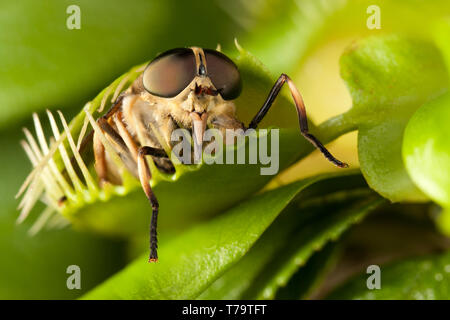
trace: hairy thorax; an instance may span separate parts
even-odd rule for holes
[[[201,115],[206,113],[206,127],[217,129],[225,133],[225,129],[243,129],[244,127],[241,121],[236,118],[236,108],[233,102],[223,100],[219,95],[215,96],[195,93],[195,85],[205,85],[206,84],[192,83],[191,86],[187,87],[181,94],[174,98],[170,99],[157,97],[142,91],[139,93],[128,93],[124,98],[122,108],[125,123],[129,132],[136,140],[139,145],[146,145],[159,148],[164,148],[164,145],[168,146],[172,146],[171,137],[172,131],[178,128],[183,128],[189,130],[192,134],[193,124],[193,119],[191,115],[194,112]]]

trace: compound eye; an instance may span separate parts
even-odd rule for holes
[[[241,92],[242,86],[240,75],[237,66],[233,62],[233,61],[223,54],[217,51],[209,49],[205,49],[204,51],[206,59],[208,75],[214,85],[224,100],[231,100],[237,98]]]
[[[143,85],[146,90],[153,95],[167,98],[174,97],[186,88],[196,75],[196,65],[194,53],[191,49],[183,48],[178,48],[167,51],[161,54],[148,64],[143,74]]]

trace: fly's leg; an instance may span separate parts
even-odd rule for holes
[[[131,154],[132,154],[133,158],[137,160],[138,156],[138,147],[135,141],[130,133],[126,127],[125,123],[123,121],[123,115],[121,111],[118,111],[114,116],[114,122],[119,132],[119,133]]]
[[[80,146],[79,152],[81,153],[86,147],[89,143],[92,138],[93,140],[93,144],[95,163],[95,169],[97,173],[101,185],[108,181],[107,176],[108,171],[106,157],[105,148],[101,140],[96,133],[92,130],[83,140]],[[120,95],[110,109],[106,113],[103,117],[100,118],[97,122],[104,133],[105,133],[105,127],[108,127],[106,131],[109,133],[112,129],[114,131],[107,121],[109,117],[111,117],[122,106],[124,95]],[[115,135],[117,141],[117,133],[113,134]],[[73,158],[72,161],[76,161]],[[123,146],[123,142],[121,145]]]
[[[105,117],[102,117],[97,120],[98,125],[101,129],[114,143],[117,146],[120,153],[125,154],[129,151],[127,146],[120,134],[113,128]]]
[[[126,95],[122,94],[123,95],[120,95],[112,106],[106,113],[104,116],[104,118],[108,119],[110,117],[115,113],[121,108],[123,103],[123,99],[124,99]]]
[[[165,150],[145,146],[138,148],[131,135],[123,122],[121,112],[117,111],[111,119],[116,125],[118,132],[110,125],[106,117],[100,118],[97,122],[102,131],[110,138],[119,149],[122,154],[130,152],[133,156],[137,163],[138,175],[140,181],[143,189],[152,207],[152,213],[150,227],[150,249],[149,262],[155,262],[158,260],[157,249],[157,220],[159,209],[159,204],[154,194],[150,185],[151,173],[147,162],[145,156],[162,157],[167,157]],[[99,138],[94,135],[94,152],[97,165],[96,169],[100,179],[106,180],[107,166],[105,159],[105,149]]]
[[[95,170],[98,176],[99,182],[102,187],[106,181],[107,183],[107,164],[106,159],[105,148],[103,144],[98,136],[98,134],[94,133],[93,141],[93,145],[95,162]]]
[[[255,129],[265,116],[269,110],[280,91],[284,83],[288,84],[290,92],[293,98],[297,111],[301,134],[315,147],[331,162],[337,166],[343,168],[347,168],[348,164],[342,162],[334,157],[315,136],[309,133],[305,106],[302,97],[292,81],[286,74],[281,74],[275,84],[272,88],[266,100],[261,108],[249,124],[248,128],[252,128]]]
[[[122,95],[118,97],[116,101],[103,117],[104,119],[108,119],[110,117],[116,112],[117,112],[122,105],[124,97],[126,96]],[[91,130],[82,141],[80,147],[78,151],[82,154],[87,146],[89,145],[93,138],[94,134],[94,130]],[[72,158],[72,162],[76,161],[73,156]]]
[[[99,178],[100,185],[102,185],[108,181],[108,166],[106,158],[105,148],[102,142],[97,133],[94,133],[93,141],[93,145],[95,162],[95,169]],[[98,124],[103,133],[109,137],[114,143],[118,148],[119,152],[122,154],[128,154],[128,149],[125,143],[120,135],[116,131],[108,122],[107,117],[102,117],[97,120]]]
[[[150,169],[146,160],[145,156],[163,157],[167,156],[164,150],[154,148],[145,146],[139,148],[138,153],[138,172],[140,181],[143,189],[152,207],[152,214],[150,228],[150,249],[149,262],[155,262],[158,260],[157,249],[157,221],[159,209],[159,205],[156,197],[154,194],[150,185],[151,174]]]

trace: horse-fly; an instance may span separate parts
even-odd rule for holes
[[[139,180],[152,208],[150,228],[150,249],[149,262],[158,261],[157,248],[157,224],[159,205],[150,185],[151,172],[145,156],[151,156],[156,166],[162,171],[173,172],[174,168],[166,151],[173,147],[171,136],[173,131],[178,128],[188,129],[193,133],[194,143],[203,146],[203,134],[207,128],[214,128],[224,133],[228,130],[255,129],[268,112],[284,83],[287,83],[296,107],[301,134],[331,162],[337,166],[344,168],[349,166],[334,157],[315,136],[309,133],[306,112],[302,97],[292,81],[286,74],[281,74],[269,93],[264,103],[247,127],[236,118],[234,100],[239,96],[242,88],[241,78],[237,66],[227,56],[216,50],[193,47],[172,49],[161,54],[148,64],[136,80],[124,91],[120,94],[105,115],[96,120],[96,127],[101,131],[95,130],[85,140],[93,139],[93,147],[95,162],[95,169],[101,185],[105,183],[121,184],[120,172],[105,148],[105,136],[119,155],[127,169]],[[83,143],[80,148],[88,143]]]

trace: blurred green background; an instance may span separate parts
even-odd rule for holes
[[[0,251],[2,255],[0,269],[0,298],[75,298],[99,283],[124,266],[131,255],[128,245],[120,241],[86,234],[70,229],[45,231],[34,237],[28,237],[27,231],[39,211],[33,211],[31,220],[18,227],[15,223],[18,202],[14,196],[31,167],[19,145],[22,136],[21,127],[30,125],[32,112],[43,112],[46,108],[63,110],[69,119],[80,111],[82,106],[113,80],[133,66],[151,59],[158,53],[174,47],[197,46],[213,48],[220,44],[225,52],[235,55],[234,38],[244,48],[260,59],[275,78],[282,72],[289,74],[303,95],[310,118],[319,123],[351,108],[351,98],[339,74],[339,58],[345,48],[354,41],[370,35],[398,33],[429,39],[433,31],[434,22],[450,13],[450,2],[442,0],[397,0],[383,1],[347,0],[274,0],[152,1],[140,0],[118,1],[105,0],[87,1],[33,1],[29,0],[9,1],[1,0],[0,5],[0,125],[2,150],[0,154]],[[315,153],[276,178],[281,184],[320,172],[334,170],[326,162],[317,160],[319,155]],[[352,133],[339,138],[331,147],[353,167],[357,167],[356,134]],[[83,289],[71,291],[66,288],[66,267],[73,264],[79,265],[83,271]],[[69,30],[66,25],[68,5],[78,5],[81,10],[81,29]],[[367,6],[377,4],[381,11],[381,29],[370,30],[366,23],[368,17]]]

